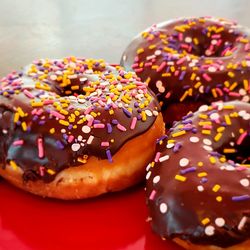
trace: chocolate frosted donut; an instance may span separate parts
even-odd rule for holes
[[[61,60],[39,60],[30,65],[22,72],[15,72],[0,80],[0,149],[1,153],[0,160],[1,165],[0,175],[21,188],[40,195],[65,199],[73,199],[89,197],[110,191],[120,190],[136,183],[143,178],[145,162],[154,155],[154,147],[148,147],[152,143],[163,133],[163,124],[162,117],[158,114],[159,108],[158,103],[145,84],[138,80],[134,73],[125,71],[120,67],[113,67],[107,64],[103,60],[85,59],[72,57]]]
[[[208,17],[203,17],[199,18],[182,18],[154,25],[135,38],[127,48],[122,56],[121,63],[128,70],[133,69],[142,80],[146,82],[153,91],[157,94],[158,98],[162,105],[165,121],[170,126],[174,120],[178,120],[190,110],[195,111],[200,105],[205,104],[220,100],[226,101],[238,99],[247,102],[249,101],[250,56],[249,30],[238,25],[234,22],[223,19],[219,19]]]
[[[147,166],[147,202],[153,230],[163,238],[171,238],[187,249],[231,249],[250,249],[250,156],[249,152],[250,142],[250,104],[237,101],[232,102],[215,102],[212,106],[202,105],[196,113],[188,114],[170,130],[168,135],[159,139],[154,161]]]

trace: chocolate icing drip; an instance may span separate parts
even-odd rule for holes
[[[218,103],[210,107],[203,105],[196,113],[187,115],[171,129],[167,137],[159,139],[155,159],[147,168],[147,201],[154,231],[162,237],[169,238],[177,237],[201,245],[214,245],[222,247],[228,247],[249,239],[250,235],[250,191],[249,150],[250,134],[250,103],[236,102]],[[240,158],[230,156],[236,151]]]
[[[159,107],[153,93],[131,72],[126,72],[120,67],[112,67],[106,64],[101,60],[70,58],[60,60],[39,60],[30,65],[21,73],[13,73],[2,79],[0,87],[0,136],[1,164],[5,167],[6,163],[11,165],[14,169],[20,167],[23,171],[23,177],[24,181],[41,179],[46,182],[52,181],[59,172],[68,167],[81,165],[87,162],[88,157],[94,156],[103,159],[108,159],[112,165],[112,156],[121,148],[124,143],[134,137],[147,131],[153,124],[158,114]]]

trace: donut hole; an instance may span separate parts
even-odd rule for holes
[[[237,144],[237,142],[233,141],[230,142],[225,145],[218,150],[216,151],[225,157],[227,161],[233,163],[237,163],[243,165],[247,164],[248,166],[250,163],[250,155],[249,151],[250,143],[250,135],[248,134],[244,139],[240,145]]]
[[[224,57],[231,56],[237,49],[237,39],[239,35],[221,26],[216,25],[212,25],[208,27],[194,26],[190,29],[182,33],[175,33],[172,38],[169,39],[170,47],[177,50],[181,54],[191,54],[200,57]],[[218,30],[223,30],[219,33]]]

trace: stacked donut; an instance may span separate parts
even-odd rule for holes
[[[250,106],[249,102],[250,52],[249,30],[227,20],[208,17],[200,18],[184,18],[152,26],[134,39],[125,51],[120,62],[125,68],[134,70],[149,86],[156,94],[161,105],[165,123],[169,130],[168,134],[159,138],[154,160],[149,163],[146,176],[147,182],[146,191],[150,217],[153,230],[163,238],[171,238],[185,248],[191,250],[200,249],[217,250],[221,249],[244,250],[250,248],[250,157],[249,153],[250,139]]]

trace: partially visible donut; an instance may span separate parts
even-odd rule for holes
[[[158,140],[157,152],[154,161],[147,166],[147,184],[146,191],[150,217],[153,230],[163,238],[171,238],[186,249],[219,250],[225,249],[232,250],[243,250],[250,249],[250,154],[249,150],[250,144],[250,104],[238,101],[214,103],[212,106],[202,105],[196,113],[188,114],[171,128],[168,135]]]
[[[39,195],[64,199],[79,199],[98,195],[106,192],[120,190],[137,183],[143,179],[145,171],[145,165],[154,154],[156,138],[162,135],[164,130],[162,117],[159,113],[159,104],[150,90],[138,78],[133,72],[126,72],[119,66],[113,67],[101,60],[75,58],[71,57],[60,60],[39,60],[30,65],[22,72],[15,72],[0,80],[0,165],[0,175],[17,186],[28,191]]]
[[[147,82],[149,86],[157,95],[162,105],[165,121],[170,126],[174,120],[178,120],[190,110],[195,111],[200,105],[205,104],[220,100],[227,101],[236,99],[247,102],[249,101],[250,57],[249,29],[236,24],[236,22],[209,17],[203,17],[199,18],[182,18],[154,25],[143,32],[132,41],[125,51],[121,60],[121,64],[128,70],[133,69],[142,80]]]

